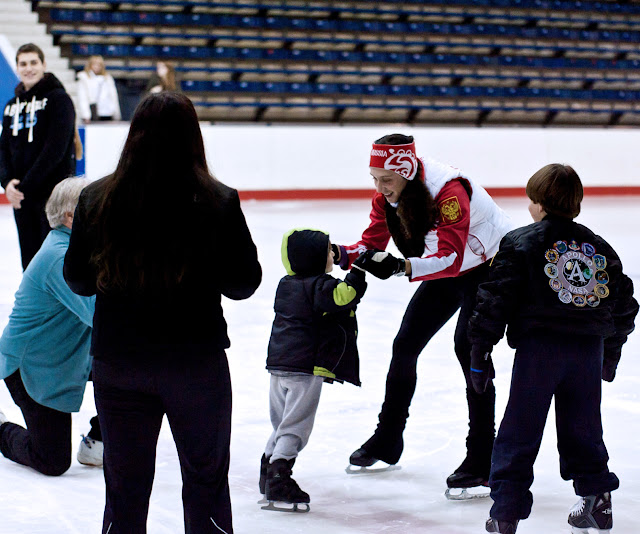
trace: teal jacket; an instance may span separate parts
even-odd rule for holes
[[[4,379],[19,369],[26,391],[33,400],[42,405],[66,413],[79,411],[82,401],[92,362],[89,352],[95,301],[95,297],[81,297],[72,292],[63,278],[63,262],[69,244],[70,230],[62,225],[51,231],[27,268],[15,297],[15,303],[7,325],[0,339],[0,378]]]

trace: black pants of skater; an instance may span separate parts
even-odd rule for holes
[[[23,270],[27,267],[34,255],[37,253],[49,232],[50,228],[45,212],[46,199],[42,201],[33,201],[26,198],[22,201],[20,209],[14,209],[14,213],[18,234],[21,253],[21,257]]]
[[[17,463],[28,466],[46,475],[55,476],[62,475],[70,468],[72,455],[71,445],[71,414],[58,411],[39,404],[32,399],[25,390],[19,371],[5,378],[5,383],[16,405],[21,409],[27,428],[8,422],[0,426],[0,451],[7,458]]]
[[[525,519],[530,515],[533,499],[529,489],[533,481],[533,466],[538,453],[552,397],[555,397],[556,424],[561,477],[565,480],[572,480],[576,494],[581,496],[594,495],[617,489],[619,482],[617,477],[607,469],[608,455],[604,444],[600,410],[603,339],[596,336],[563,336],[536,331],[520,343],[515,356],[509,400],[494,446],[490,479],[491,495],[494,503],[490,513],[491,517],[501,520]]]
[[[178,452],[183,482],[182,493],[186,534],[233,533],[228,479],[231,420],[231,384],[226,356],[223,352],[196,359],[158,357],[135,361],[104,361],[95,359],[93,365],[94,392],[104,441],[104,472],[106,484],[106,503],[103,522],[103,534],[145,534],[149,502],[154,477],[157,442],[163,418],[166,414]]]
[[[366,451],[376,458],[392,464],[399,460],[403,447],[402,434],[404,430],[417,380],[417,359],[430,340],[459,309],[460,311],[454,338],[455,352],[465,377],[470,420],[467,441],[468,456],[481,472],[477,475],[488,476],[495,428],[494,422],[495,390],[492,383],[482,396],[474,392],[470,379],[470,343],[467,337],[467,325],[476,303],[477,286],[488,278],[488,262],[465,275],[422,282],[411,299],[406,311],[399,331],[394,341],[392,358],[387,377],[385,398],[379,417],[378,427],[373,437],[363,445]]]

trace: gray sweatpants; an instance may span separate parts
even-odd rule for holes
[[[270,459],[271,464],[278,459],[288,460],[297,457],[299,452],[306,446],[312,430],[320,396],[323,380],[321,376],[307,375],[278,376],[271,373],[270,384],[270,418],[274,429],[267,443],[265,450],[265,456]]]

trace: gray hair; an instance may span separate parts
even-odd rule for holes
[[[69,212],[74,213],[81,191],[89,182],[87,179],[74,177],[63,180],[57,184],[50,196],[45,208],[46,216],[52,229],[64,224],[65,220],[65,214]]]

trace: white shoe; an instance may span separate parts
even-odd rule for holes
[[[0,425],[4,424],[4,423],[8,422],[8,420],[5,414],[0,409]]]
[[[103,453],[104,447],[102,442],[83,435],[77,455],[78,462],[85,465],[101,467],[103,464]]]

